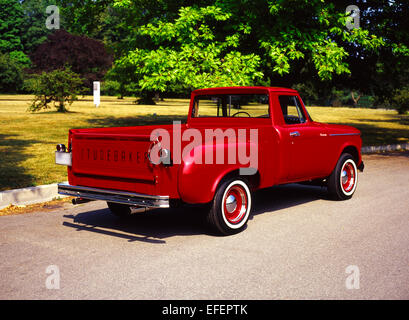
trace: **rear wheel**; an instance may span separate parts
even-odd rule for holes
[[[356,164],[352,155],[347,153],[343,153],[340,157],[334,170],[331,174],[328,179],[328,190],[331,196],[337,200],[343,200],[350,199],[354,193],[356,189],[358,180],[358,172]]]
[[[247,181],[240,178],[234,178],[223,182],[218,188],[212,203],[208,216],[209,221],[218,232],[224,235],[230,235],[242,231],[245,227],[248,220],[251,209],[251,193]]]
[[[127,205],[110,202],[107,202],[107,204],[111,212],[112,213],[117,216],[120,217],[127,217],[131,216],[132,212],[130,206]]]

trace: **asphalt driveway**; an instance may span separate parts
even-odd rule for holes
[[[334,299],[409,299],[409,153],[364,156],[365,172],[360,174],[357,191],[351,200],[340,202],[328,200],[324,188],[295,185],[276,187],[260,191],[255,196],[255,212],[244,232],[230,237],[214,236],[204,224],[203,215],[197,207],[148,212],[123,221],[110,214],[104,202],[93,202],[76,206],[69,204],[56,210],[0,217],[0,299]]]

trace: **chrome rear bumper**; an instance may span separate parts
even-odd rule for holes
[[[108,189],[104,189],[80,186],[74,186],[64,183],[59,183],[58,186],[58,193],[62,195],[75,196],[83,199],[96,200],[100,200],[117,203],[141,207],[156,208],[169,208],[169,196],[155,196],[122,191]]]

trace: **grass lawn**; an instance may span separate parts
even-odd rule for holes
[[[101,97],[101,107],[94,108],[92,97],[87,96],[74,103],[70,108],[70,113],[60,114],[52,110],[33,113],[26,112],[32,96],[26,95],[0,95],[0,190],[47,184],[66,180],[66,167],[54,165],[54,152],[56,143],[66,143],[69,128],[76,128],[118,126],[128,126],[159,123],[170,123],[174,120],[186,120],[190,100],[184,99],[166,99],[153,106],[137,105],[133,103],[134,98],[127,98],[120,100],[115,97]],[[376,145],[396,143],[409,141],[409,115],[401,116],[395,111],[389,110],[315,107],[309,107],[309,112],[315,121],[353,125],[362,131],[364,145]]]

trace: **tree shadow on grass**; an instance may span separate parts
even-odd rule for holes
[[[348,125],[356,128],[360,130],[362,134],[363,146],[368,146],[383,145],[403,143],[409,141],[409,125],[407,129],[402,129],[382,128],[378,126],[361,123],[353,123],[355,124],[347,123],[336,123],[334,124]],[[378,120],[380,122],[389,122],[389,120],[385,121]],[[377,120],[373,120],[371,121],[376,122]],[[360,120],[363,121],[368,121],[366,120]]]
[[[8,98],[0,98],[0,101],[25,101],[29,102],[30,100],[31,99],[23,98],[10,98],[6,97]]]
[[[24,153],[25,149],[31,145],[40,142],[35,140],[27,140],[15,139],[16,135],[10,135],[0,134],[0,191],[31,186],[35,184],[35,177],[32,175],[27,173],[26,169],[20,164],[30,156]]]
[[[393,115],[388,115],[388,119],[358,119],[358,121],[363,122],[380,123],[384,122],[395,123],[402,125],[406,125],[409,126],[409,120],[409,115],[403,115],[395,114]],[[409,127],[408,126],[408,131],[409,129]]]
[[[132,126],[153,125],[162,125],[171,124],[175,121],[181,121],[182,123],[186,123],[187,118],[186,116],[170,115],[155,115],[152,114],[144,116],[115,117],[111,116],[105,117],[101,117],[89,119],[86,121],[93,127],[128,127]]]
[[[42,110],[38,112],[30,112],[31,115],[39,115],[37,116],[46,115],[59,115],[80,114],[81,112],[76,111],[72,111],[68,110],[64,112],[60,112],[56,110]],[[54,107],[53,109],[55,109]]]

